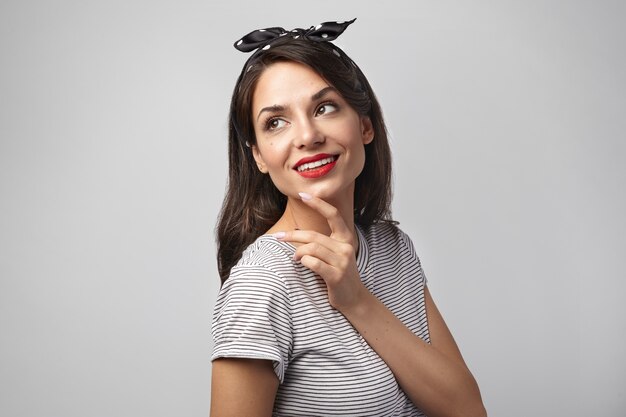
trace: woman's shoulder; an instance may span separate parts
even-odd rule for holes
[[[390,221],[379,221],[366,228],[359,226],[370,250],[375,251],[381,251],[387,253],[395,253],[399,252],[408,255],[416,257],[415,249],[412,241],[408,234],[403,231],[398,225],[398,222]]]
[[[276,238],[270,235],[261,235],[251,244],[244,250],[240,259],[231,271],[231,275],[235,272],[243,270],[248,271],[252,269],[262,270],[282,276],[285,272],[293,269],[293,256],[295,249],[291,244],[277,240]]]
[[[390,221],[378,221],[367,227],[359,226],[366,240],[371,243],[380,242],[387,244],[394,242],[402,242],[409,238],[407,234],[398,226],[398,222]]]

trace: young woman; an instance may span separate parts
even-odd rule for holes
[[[245,64],[234,90],[229,123],[229,183],[218,226],[218,264],[223,284],[214,311],[211,416],[232,416],[485,416],[479,390],[430,294],[410,238],[390,219],[391,160],[386,130],[378,102],[364,74],[342,50],[330,43],[352,22],[328,22],[307,30],[272,28],[252,32],[234,45],[242,51],[256,51]]]

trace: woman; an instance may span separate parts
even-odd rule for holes
[[[371,416],[485,416],[479,389],[431,297],[411,241],[390,218],[391,157],[380,106],[365,76],[343,51],[330,43],[353,22],[326,23],[308,30],[273,28],[252,32],[234,44],[241,51],[257,51],[248,59],[236,84],[231,104],[229,143],[229,183],[218,226],[218,260],[222,284],[213,319],[212,416],[325,416],[336,415]]]

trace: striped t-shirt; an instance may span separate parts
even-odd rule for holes
[[[330,306],[324,281],[310,270],[292,259],[295,249],[292,244],[279,241],[270,235],[263,235],[247,248],[220,291],[213,314],[212,332],[214,343],[213,359],[224,357],[263,359],[272,360],[275,373],[280,381],[274,405],[274,416],[423,416],[400,388],[389,368],[340,312]],[[426,342],[430,343],[424,299],[425,278],[410,238],[395,225],[388,223],[376,223],[366,230],[356,227],[359,244],[357,259],[358,272],[365,286],[389,308],[405,325]]]

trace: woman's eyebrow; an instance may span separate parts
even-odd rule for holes
[[[257,117],[257,121],[258,121],[262,113],[267,112],[284,112],[288,107],[281,105],[273,105],[262,108],[259,112]],[[311,101],[314,101],[318,100],[331,92],[337,92],[336,88],[329,86],[327,86],[311,96]]]
[[[323,89],[316,93],[311,97],[311,101],[315,101],[321,98],[330,92],[337,92],[337,91],[334,87],[330,86],[324,88]]]
[[[258,115],[257,118],[257,122],[263,112],[284,112],[286,108],[285,106],[279,105],[273,105],[271,106],[265,107],[260,110]]]

